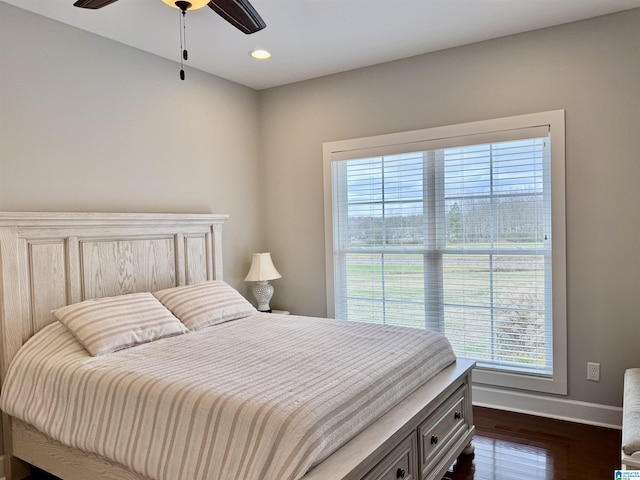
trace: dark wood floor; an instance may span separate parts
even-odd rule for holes
[[[612,479],[620,464],[620,431],[584,425],[503,411],[474,407],[474,422],[476,426],[476,435],[474,439],[475,455],[459,460],[445,476],[446,480],[591,480]],[[54,480],[56,478],[35,472],[30,480]]]
[[[445,480],[509,480],[513,479],[544,480],[592,480],[613,479],[615,470],[620,468],[620,447],[621,431],[591,426],[521,414],[474,407],[474,422],[476,426],[476,435],[474,439],[475,451],[473,457],[461,458],[448,473]]]

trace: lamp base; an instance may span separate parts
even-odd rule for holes
[[[267,282],[269,281],[257,281],[253,288],[253,294],[256,299],[258,303],[258,311],[266,313],[271,313],[271,308],[269,304],[274,292],[274,287]]]

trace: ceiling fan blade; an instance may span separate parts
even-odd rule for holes
[[[265,23],[257,12],[249,2],[248,0],[211,0],[208,4],[209,7],[234,26],[246,34],[254,33],[266,27]]]
[[[74,3],[74,6],[82,8],[93,9],[98,9],[113,3],[118,0],[79,0]]]

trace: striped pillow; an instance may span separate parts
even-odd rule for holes
[[[93,299],[70,305],[57,309],[52,312],[58,319],[76,338],[92,356],[101,355],[162,338],[188,332],[183,324],[168,311],[150,292],[117,296]]]
[[[210,281],[191,285],[176,287],[159,291],[154,293],[156,298],[187,326],[190,330],[194,330],[240,318],[257,313],[256,309],[237,291],[223,281]]]

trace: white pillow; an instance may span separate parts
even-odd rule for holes
[[[93,299],[70,305],[57,309],[52,312],[68,329],[92,356],[97,356],[155,340],[188,332],[184,325],[167,310],[150,292]]]
[[[257,313],[256,308],[237,291],[223,281],[209,281],[186,286],[181,286],[163,290],[154,293],[155,297],[191,330],[195,330],[209,326],[248,316]]]

